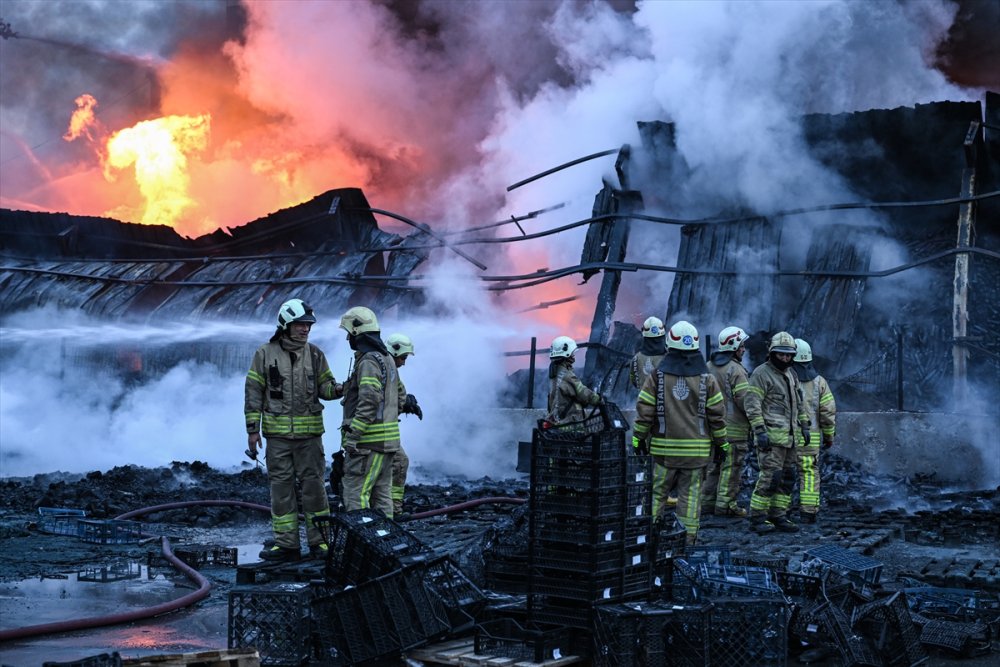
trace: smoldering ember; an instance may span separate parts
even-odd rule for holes
[[[279,82],[327,112],[305,92],[361,86],[348,77],[300,87],[268,30],[282,21],[349,40],[324,11],[356,12],[358,31],[390,26],[401,44],[421,43],[420,58],[399,46],[366,52],[369,60],[440,73],[448,65],[464,93],[483,77],[476,51],[492,49],[461,32],[455,9],[428,3],[343,3],[353,9],[313,7],[311,20],[291,1],[284,16],[268,3],[226,2],[223,36],[212,36],[228,63],[206,56],[213,27],[198,28],[210,4],[178,3],[178,23],[198,37],[163,62],[66,38],[39,37],[38,26],[0,20],[1,61],[21,63],[34,76],[46,50],[101,60],[106,77],[138,76],[151,98],[132,126],[109,134],[90,95],[76,97],[77,110],[63,139],[99,153],[101,177],[133,165],[137,184],[104,183],[68,159],[56,170],[5,125],[3,169],[6,192],[0,196],[0,664],[21,665],[995,665],[1000,658],[1000,98],[968,54],[980,25],[998,12],[963,1],[934,72],[946,74],[953,96],[919,97],[921,102],[825,112],[824,105],[763,105],[744,84],[745,107],[695,94],[729,82],[698,70],[700,84],[674,89],[665,81],[685,78],[684,66],[654,84],[629,70],[635,48],[615,30],[604,29],[600,68],[584,69],[589,48],[559,32],[572,26],[656,27],[653,3],[540,3],[522,10],[566,42],[520,57],[561,68],[498,92],[489,124],[475,125],[493,97],[460,93],[442,84],[409,86],[385,70],[360,68],[372,87],[382,74],[405,92],[433,90],[471,117],[465,122],[413,109],[411,132],[474,137],[477,150],[528,170],[505,184],[507,200],[483,171],[457,176],[445,166],[463,161],[444,137],[364,143],[382,131],[384,106],[357,99],[350,119],[358,126],[285,125],[294,114],[254,85],[273,62]],[[581,136],[580,108],[625,95],[624,87],[664,86],[705,106],[629,106],[627,126],[596,146]],[[545,145],[531,111],[563,113],[572,149],[530,151],[526,163],[496,148],[517,126]],[[188,80],[220,93],[211,114],[185,116]],[[555,84],[595,93],[563,108],[536,107]],[[254,221],[220,217],[265,201],[282,203]],[[932,11],[901,10],[907,21],[944,21]],[[804,66],[779,47],[775,58],[792,70]],[[4,64],[5,99],[20,79]],[[315,144],[341,142],[336,159]],[[218,133],[212,156],[193,160]],[[320,82],[309,57],[295,62]]]

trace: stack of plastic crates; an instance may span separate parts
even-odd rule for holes
[[[528,555],[528,518],[526,505],[522,505],[513,511],[510,517],[499,521],[484,534],[482,550],[485,586],[492,591],[513,594],[527,594],[526,572]]]
[[[652,539],[650,457],[634,455],[624,440],[628,424],[616,406],[603,405],[598,413],[583,421],[549,428],[538,428],[533,432],[530,495],[528,568],[528,621],[588,629],[594,626],[593,604],[641,599],[649,596],[651,583],[651,543]]]
[[[403,652],[447,635],[452,631],[453,623],[443,597],[440,581],[436,581],[443,573],[433,567],[438,561],[406,567],[345,589],[314,595],[311,602],[312,618],[320,662],[327,664],[374,665],[397,664]]]
[[[338,584],[359,584],[398,569],[404,565],[434,558],[432,550],[398,523],[388,518],[378,510],[363,509],[317,517],[313,520],[328,547],[325,568],[325,577],[328,582]]]
[[[310,601],[311,593],[309,585],[304,583],[285,583],[279,584],[234,587],[229,593],[228,648],[257,648],[262,665],[277,666],[296,666],[311,658],[312,652]]]
[[[664,627],[674,620],[673,606],[665,601],[651,602],[637,602],[602,605],[597,607],[597,615],[593,661],[595,665],[610,667],[640,665],[661,666],[667,664]],[[702,646],[697,652],[701,655],[707,655]],[[702,640],[707,641],[706,632]]]
[[[653,572],[652,587],[654,599],[665,600],[673,599],[673,572],[675,559],[684,557],[686,546],[686,530],[673,513],[664,512],[653,524]]]

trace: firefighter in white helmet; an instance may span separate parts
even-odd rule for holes
[[[754,369],[749,379],[750,386],[744,401],[745,410],[754,434],[760,471],[751,499],[749,516],[752,530],[761,535],[776,530],[787,532],[798,532],[798,526],[786,517],[796,477],[796,447],[810,440],[809,424],[798,378],[791,368],[796,350],[795,340],[788,332],[780,331],[772,337],[767,361]]]
[[[584,385],[578,378],[573,369],[577,344],[573,339],[567,336],[558,336],[553,341],[550,349],[549,386],[546,421],[554,425],[565,424],[585,420],[584,407],[595,406],[602,402],[601,396]]]
[[[646,379],[659,364],[665,353],[665,339],[666,331],[662,321],[654,315],[646,319],[642,326],[642,341],[639,349],[630,362],[629,371],[629,381],[638,390],[642,387]]]
[[[793,360],[793,369],[799,380],[807,414],[810,420],[810,441],[802,447],[796,448],[800,507],[800,517],[803,522],[813,524],[817,522],[820,505],[820,481],[819,458],[821,443],[823,451],[833,446],[835,433],[836,403],[827,381],[814,367],[811,346],[804,340],[795,338],[796,354]]]
[[[715,514],[720,516],[747,517],[747,511],[737,505],[744,460],[748,449],[749,422],[744,409],[744,398],[749,387],[747,370],[742,365],[748,333],[737,326],[723,328],[718,337],[718,350],[712,354],[709,368],[720,384],[725,401],[727,439],[730,444],[730,450],[722,460],[709,466],[706,480],[703,490],[703,514]]]
[[[394,509],[394,516],[397,520],[403,516],[403,503],[405,492],[405,487],[409,464],[409,459],[400,442],[400,447],[393,457],[391,481],[391,492]],[[400,333],[393,333],[385,341],[390,355],[393,359],[398,370],[405,364],[408,357],[415,355],[414,345],[409,337]],[[400,414],[412,414],[422,421],[423,415],[422,410],[413,394],[408,393],[400,377],[398,387],[400,410]]]
[[[380,329],[375,313],[365,306],[351,307],[342,317],[340,325],[347,333],[348,342],[354,353],[353,371],[344,384],[344,414],[342,426],[342,447],[345,453],[344,474],[342,482],[344,507],[349,511],[368,508],[378,509],[391,518],[395,514],[391,493],[392,460],[399,448],[400,438],[398,418],[399,410],[399,380],[396,365],[380,335]]]
[[[713,458],[713,446],[728,451],[723,397],[718,382],[708,369],[700,352],[699,334],[694,326],[686,321],[679,321],[671,326],[666,335],[666,353],[658,366],[646,380],[637,399],[633,445],[640,453],[647,446],[653,457],[653,517],[658,518],[666,503],[669,491],[676,490],[678,500],[675,512],[678,520],[685,526],[688,544],[695,544],[700,524],[701,490],[705,468]]]
[[[325,556],[325,544],[321,534],[313,524],[313,517],[330,514],[324,483],[325,461],[322,440],[324,425],[320,400],[334,400],[343,394],[343,386],[336,383],[324,353],[307,338],[316,319],[312,309],[300,299],[291,299],[280,305],[277,317],[277,328],[270,341],[255,352],[245,383],[245,420],[248,437],[248,455],[256,461],[262,433],[266,440],[266,463],[270,487],[272,527],[274,542],[260,553],[261,559],[294,561],[300,558],[297,488],[300,493],[310,557]]]

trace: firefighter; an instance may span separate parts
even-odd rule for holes
[[[745,411],[754,434],[760,471],[751,499],[749,516],[752,530],[761,535],[776,530],[787,532],[797,532],[799,527],[786,516],[796,476],[796,446],[810,440],[810,425],[803,401],[798,379],[791,367],[796,351],[795,341],[789,333],[782,331],[773,336],[770,343],[767,361],[754,369],[749,379],[749,388],[744,401]]]
[[[398,518],[403,514],[403,503],[409,460],[407,455],[401,445],[393,458],[391,480],[391,493],[394,510],[394,516]],[[407,358],[415,354],[414,346],[410,338],[403,334],[397,333],[391,335],[385,340],[389,353],[393,358],[397,369],[405,365]],[[423,414],[415,396],[407,392],[400,377],[398,388],[400,414],[414,414],[422,421]]]
[[[658,518],[670,491],[676,488],[678,500],[675,513],[678,519],[685,527],[687,544],[692,545],[696,542],[700,521],[701,489],[705,468],[713,458],[713,445],[725,453],[731,449],[727,443],[724,399],[717,380],[709,371],[699,351],[699,334],[693,325],[685,321],[679,321],[670,327],[666,335],[666,354],[652,374],[646,380],[638,396],[632,444],[640,454],[648,448],[653,457],[653,518]]]
[[[266,439],[266,463],[270,485],[272,528],[275,542],[259,553],[263,560],[294,561],[300,559],[300,541],[296,492],[298,486],[306,527],[306,534],[311,557],[323,557],[327,547],[311,519],[330,512],[324,485],[325,457],[321,436],[324,432],[321,400],[334,400],[343,394],[343,386],[336,383],[324,353],[307,339],[315,319],[313,310],[300,299],[292,299],[282,304],[277,314],[277,328],[270,341],[256,351],[245,381],[245,419],[248,436],[248,456],[256,460],[262,433]]]
[[[577,422],[585,419],[584,407],[599,405],[603,400],[600,395],[588,388],[579,380],[573,370],[577,345],[573,339],[567,336],[558,336],[553,341],[550,349],[549,386],[546,421],[553,425]]]
[[[811,440],[802,447],[797,449],[797,462],[801,520],[806,523],[813,524],[817,523],[820,503],[820,472],[818,463],[821,445],[824,451],[833,446],[835,431],[836,403],[827,381],[814,368],[811,347],[805,340],[795,338],[796,354],[793,361],[793,368],[799,380],[806,410],[810,420],[810,432]]]
[[[747,511],[737,505],[744,459],[748,450],[749,423],[744,408],[744,400],[748,387],[748,374],[742,364],[748,334],[739,327],[731,326],[723,329],[718,335],[719,349],[712,356],[709,368],[720,384],[725,401],[727,437],[731,449],[719,465],[710,465],[703,491],[703,514],[713,513],[722,516],[746,517]]]
[[[642,342],[639,350],[631,360],[629,368],[629,379],[632,385],[638,390],[642,387],[646,379],[659,364],[665,353],[665,336],[666,332],[662,321],[658,318],[651,316],[644,321],[642,328]]]
[[[381,511],[388,517],[393,517],[394,511],[391,490],[392,462],[400,443],[398,417],[399,399],[399,382],[396,365],[380,337],[380,329],[375,313],[365,306],[351,307],[342,317],[340,325],[347,333],[347,340],[354,353],[353,371],[344,384],[344,413],[342,427],[342,448],[345,453],[344,474],[342,482],[344,508],[349,511],[371,507]]]

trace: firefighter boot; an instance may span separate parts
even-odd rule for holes
[[[770,518],[770,521],[776,529],[782,532],[794,533],[799,531],[799,526],[783,515]]]
[[[298,549],[286,548],[275,545],[266,548],[259,553],[259,558],[266,561],[279,562],[292,562],[300,560],[301,555]]]
[[[818,524],[818,513],[812,512],[802,512],[800,515],[800,522],[806,524]]]
[[[776,528],[775,524],[762,514],[757,515],[751,514],[749,518],[750,522],[750,529],[760,535],[766,534],[774,531]]]

